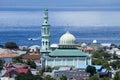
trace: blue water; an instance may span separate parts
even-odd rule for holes
[[[61,11],[56,10],[52,11],[49,11],[49,22],[51,26],[51,44],[54,43],[59,43],[59,39],[67,30],[75,36],[78,43],[85,42],[89,43],[93,41],[95,39],[100,43],[113,43],[119,45],[120,43],[120,22],[120,11],[78,11],[65,11],[59,10]],[[9,11],[4,10],[2,11],[0,11],[0,45],[4,45],[5,42],[11,41],[15,42],[19,45],[25,45],[29,46],[34,45],[41,45],[41,27],[43,20],[43,12],[42,10],[32,11],[31,10],[27,11],[17,11],[12,10],[14,11],[7,10]],[[28,40],[28,38],[34,38],[37,40]],[[93,26],[95,27],[92,27]],[[106,26],[108,27],[105,27]]]
[[[103,43],[113,43],[119,45],[120,43],[120,27],[80,27],[70,26],[69,28],[65,26],[51,26],[51,44],[54,43],[59,43],[59,39],[61,35],[65,33],[67,31],[68,31],[74,35],[75,36],[78,43],[85,42],[89,43],[93,41],[92,40],[96,39],[98,42]],[[0,44],[2,44],[2,46],[5,42],[9,41],[13,41],[17,43],[19,45],[29,45],[27,46],[36,45],[41,45],[41,26],[32,26],[30,27],[7,27],[7,29],[5,28],[1,28],[0,31]],[[37,38],[37,40],[28,40],[28,38]]]

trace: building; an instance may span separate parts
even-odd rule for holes
[[[95,75],[99,77],[110,77],[109,72],[108,70],[101,65],[90,65],[94,67],[95,67],[97,73]],[[85,71],[87,67],[87,65],[80,65],[76,68],[79,70],[84,70]]]
[[[53,67],[58,66],[69,66],[78,67],[78,65],[91,65],[91,55],[87,53],[77,49],[78,44],[76,44],[76,39],[74,35],[73,35],[69,32],[68,31],[60,37],[58,47],[57,46],[55,50],[50,50],[50,26],[48,22],[48,9],[45,9],[45,13],[44,20],[42,27],[42,31],[40,32],[42,32],[41,36],[42,34],[41,46],[42,44],[41,50],[42,58],[41,56],[42,67],[46,67],[49,66]]]
[[[40,46],[36,45],[31,46],[29,48],[31,53],[32,52],[38,52],[39,54],[40,50]]]
[[[36,66],[41,66],[40,62],[41,54],[35,53],[29,53],[31,54],[27,54],[23,56],[22,55],[22,59],[26,62],[27,60],[31,60],[35,62]]]
[[[77,48],[78,44],[76,44],[76,40],[75,38],[71,33],[67,32],[61,36],[59,41],[59,45],[58,45],[59,47],[55,50],[48,54],[47,56],[46,56],[41,57],[43,58],[42,62],[43,66],[49,66],[53,67],[58,66],[71,66],[78,67],[78,65],[91,65],[91,58],[90,54],[89,54],[77,49],[76,46]]]
[[[27,69],[23,68],[8,68],[6,72],[3,76],[5,77],[6,76],[16,77],[17,75],[21,73],[26,73],[24,74],[30,73],[30,70],[26,68]]]
[[[13,50],[8,49],[4,49],[0,48],[0,59],[4,61],[4,64],[11,63],[13,62],[13,58],[19,56],[19,54],[12,51]]]
[[[77,47],[78,49],[88,53],[93,53],[91,52],[95,51],[95,48],[92,47],[87,45],[84,41],[82,44],[81,42],[81,45]]]
[[[80,70],[65,70],[63,71],[58,71],[54,72],[54,77],[58,79],[56,80],[60,80],[60,79],[62,76],[63,75],[67,77],[67,80],[85,80],[89,78],[90,74],[84,71]]]

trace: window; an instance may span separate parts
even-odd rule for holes
[[[48,42],[46,40],[46,46]]]

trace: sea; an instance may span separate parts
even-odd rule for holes
[[[93,15],[92,16],[89,14],[95,14],[97,15],[102,12],[94,11],[64,11],[55,11],[51,10],[49,16],[49,22],[51,26],[50,27],[51,34],[50,38],[51,44],[58,44],[59,42],[60,37],[67,31],[68,31],[75,36],[76,40],[79,44],[82,42],[90,43],[94,40],[97,40],[97,42],[102,43],[112,43],[118,45],[120,45],[120,26],[98,25],[100,24],[91,25],[89,22],[91,21],[87,22],[86,20],[92,19]],[[2,10],[0,12],[0,45],[4,45],[7,42],[15,42],[20,46],[25,46],[40,45],[41,47],[41,30],[43,19],[44,12],[41,10],[34,11],[32,10],[25,11],[19,10],[21,11],[15,10],[11,10],[13,11],[7,10],[8,11]],[[84,16],[84,21],[86,21],[86,22],[82,22],[82,21],[81,17],[83,16],[83,14],[86,16],[86,15],[89,17],[85,17]],[[74,19],[78,18],[79,14],[82,15],[82,16],[80,16],[80,19],[76,20]],[[66,16],[64,15],[69,14],[70,16]],[[68,17],[72,16],[72,18],[70,18]],[[69,20],[69,19],[73,19],[74,20]],[[89,24],[88,25],[84,25],[87,24]],[[29,39],[33,38],[32,39],[32,40]],[[119,11],[118,14],[120,13]],[[106,15],[106,12],[105,13]],[[73,18],[74,17],[76,18]],[[78,23],[80,24],[77,24]],[[90,24],[90,27],[89,25]]]

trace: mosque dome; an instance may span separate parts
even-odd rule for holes
[[[81,46],[83,48],[87,47],[87,45],[84,41],[83,43],[82,41]]]
[[[74,36],[75,35],[70,34],[72,33],[67,32],[61,36],[59,41],[60,43],[60,44],[64,45],[68,45],[75,44],[75,40],[76,40]]]
[[[93,40],[93,43],[97,43],[97,40]]]

